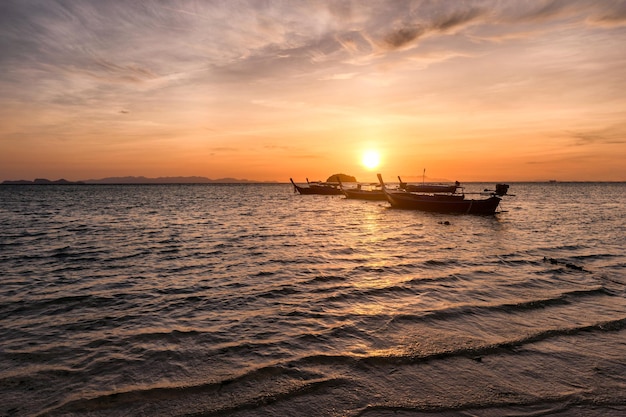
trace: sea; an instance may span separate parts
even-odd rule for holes
[[[441,214],[392,209],[386,202],[348,200],[341,196],[297,195],[290,184],[115,185],[0,185],[0,416],[335,416],[374,417],[626,416],[626,183],[512,183],[495,216]],[[489,188],[494,184],[466,184],[466,190]]]

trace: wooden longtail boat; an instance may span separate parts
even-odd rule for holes
[[[294,187],[294,191],[296,191],[300,194],[305,195],[343,195],[342,191],[337,184],[332,183],[316,182],[309,182],[307,178],[307,186],[302,186],[296,185],[292,178],[290,180]]]
[[[457,180],[454,185],[434,184],[410,184],[404,183],[401,179],[399,175],[398,178],[400,184],[398,188],[405,190],[409,192],[426,193],[455,193],[458,187],[460,189],[460,184]]]
[[[386,197],[385,193],[379,188],[363,189],[360,183],[356,188],[344,188],[342,183],[339,178],[339,185],[345,196],[350,199],[355,199],[375,201],[385,201]],[[380,184],[370,184],[371,187],[380,187]]]
[[[507,193],[509,186],[505,184],[496,184],[496,190],[489,193],[486,198],[480,199],[467,199],[465,194],[453,193],[420,193],[405,191],[407,190],[394,191],[388,190],[385,186],[381,174],[377,175],[384,193],[391,206],[395,208],[419,210],[425,211],[447,213],[460,213],[490,215],[495,214],[497,208],[503,196]]]

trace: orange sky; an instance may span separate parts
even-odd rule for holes
[[[375,180],[375,172],[363,168],[360,155],[369,148],[381,152],[381,165],[376,169],[389,178],[421,178],[424,167],[429,177],[465,181],[586,180],[626,181],[626,2],[622,1],[266,1],[30,1],[0,1],[0,180],[40,178],[82,180],[115,176],[197,176],[277,181],[323,179],[340,171],[364,181]]]

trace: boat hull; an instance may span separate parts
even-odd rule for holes
[[[307,187],[303,187],[299,186],[290,178],[291,183],[293,184],[294,188],[299,194],[304,195],[343,195],[343,191],[336,187],[327,185],[323,185],[311,184]]]
[[[296,186],[297,191],[301,194],[306,195],[342,195],[341,190],[331,188],[317,187],[304,187]]]
[[[415,185],[409,184],[404,186],[405,190],[410,192],[425,193],[455,193],[458,187],[455,185]]]
[[[490,215],[495,213],[500,202],[501,198],[494,196],[484,199],[477,200],[471,199],[465,199],[463,195],[418,195],[405,192],[386,192],[386,197],[393,208],[417,210],[432,212],[449,213],[458,213],[473,214]]]
[[[374,201],[383,201],[387,200],[385,193],[381,190],[370,190],[372,191],[364,190],[351,190],[343,189],[344,195],[345,193],[346,198],[353,199],[367,200]]]

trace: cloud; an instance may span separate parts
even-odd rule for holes
[[[587,20],[587,24],[596,25],[602,27],[607,27],[626,26],[626,1],[612,1],[610,2],[602,2],[602,6],[592,12]]]
[[[592,144],[601,144],[612,145],[617,144],[619,145],[626,144],[626,123],[621,123],[617,124],[611,125],[601,129],[569,132],[570,136],[575,139],[573,143],[574,146],[582,146]]]
[[[468,9],[448,10],[443,11],[433,18],[420,22],[411,22],[388,33],[383,37],[383,42],[392,49],[397,49],[413,43],[425,35],[440,32],[449,32],[455,29],[461,29],[476,21],[487,14],[485,9],[469,7]]]
[[[476,21],[489,15],[489,10],[478,7],[472,7],[465,9],[451,10],[439,17],[434,19],[431,24],[430,29],[432,30],[445,32],[453,29],[462,28]]]
[[[328,75],[315,73],[323,66],[332,74],[352,74],[359,70],[349,70],[346,65],[358,67],[383,62],[388,65],[408,57],[388,53],[410,50],[414,59],[425,53],[431,56],[461,55],[445,37],[452,34],[470,38],[488,27],[499,27],[489,36],[511,39],[511,32],[532,36],[533,32],[525,26],[521,32],[513,25],[557,19],[580,19],[600,25],[614,25],[623,22],[626,14],[624,2],[537,1],[532,3],[479,1],[459,2],[400,1],[391,3],[383,1],[300,2],[298,6],[248,1],[215,3],[188,1],[170,5],[156,2],[116,2],[86,1],[78,2],[34,1],[26,2],[0,2],[0,68],[17,68],[27,64],[55,76],[86,76],[103,83],[139,84],[160,79],[164,82],[185,82],[185,76],[170,79],[168,74],[189,74],[188,83],[204,78],[210,81],[235,83],[310,74],[316,79],[327,79]],[[439,51],[425,50],[418,45],[423,39],[441,36]],[[15,78],[15,71],[4,71],[8,76]],[[478,26],[482,27],[471,33],[466,29]],[[54,74],[54,67],[62,74]]]
[[[141,66],[141,65],[131,63],[127,64],[119,64],[97,57],[92,60],[91,70],[84,71],[86,74],[102,80],[106,80],[114,82],[122,82],[139,83],[158,78],[159,76],[150,70]]]
[[[418,39],[425,31],[423,28],[417,25],[409,26],[402,27],[389,33],[383,38],[384,44],[388,46],[392,49],[397,49],[407,45]]]
[[[362,32],[354,30],[350,30],[352,31],[338,32],[335,36],[335,38],[340,45],[349,53],[352,55],[361,54],[368,54],[373,52],[373,46],[371,40],[365,37]]]
[[[566,25],[575,22],[584,22],[595,24],[617,25],[626,23],[626,2],[622,0],[612,1],[590,2],[585,0],[542,0],[544,1],[502,3],[502,7],[494,10],[494,23],[540,23],[551,22]]]

